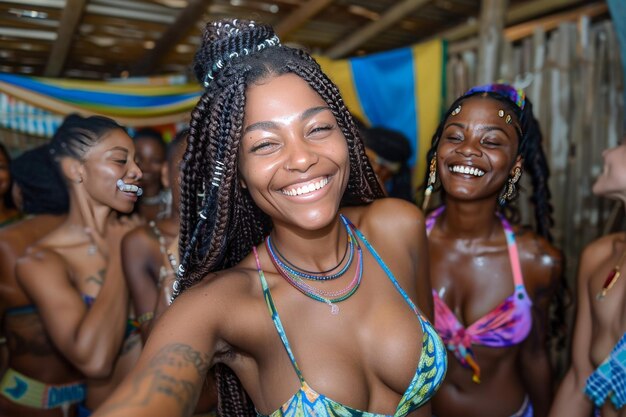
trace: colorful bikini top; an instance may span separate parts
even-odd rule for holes
[[[447,305],[439,296],[434,288],[433,293],[435,316],[435,328],[448,348],[462,365],[473,370],[473,382],[480,383],[480,370],[473,352],[471,346],[478,345],[495,348],[508,347],[522,342],[528,335],[532,326],[532,315],[531,310],[532,302],[525,289],[514,232],[511,226],[503,216],[498,214],[505,232],[515,287],[514,292],[488,313],[467,327],[461,323]],[[434,210],[426,219],[426,230],[429,235],[438,217],[446,207],[442,206]]]
[[[423,332],[422,351],[415,375],[392,416],[397,417],[402,417],[406,416],[427,402],[435,393],[444,379],[447,367],[447,359],[444,346],[432,325],[423,317],[382,260],[358,229],[347,221],[387,275],[394,286],[417,316]],[[301,384],[300,389],[279,409],[267,416],[257,412],[257,416],[262,417],[382,417],[386,415],[358,410],[339,403],[312,389],[305,380],[297,364],[275,306],[257,254],[256,248],[252,247],[256,258],[258,271],[266,302],[274,324]]]

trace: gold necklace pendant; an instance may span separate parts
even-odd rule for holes
[[[605,297],[607,293],[614,285],[621,276],[621,266],[623,262],[626,257],[626,249],[625,247],[616,265],[612,269],[605,280],[601,290],[596,296],[596,300],[601,300]]]

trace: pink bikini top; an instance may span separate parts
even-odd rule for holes
[[[509,296],[485,315],[467,327],[462,324],[433,288],[435,319],[435,328],[449,350],[453,352],[458,361],[463,365],[473,370],[473,382],[480,383],[480,369],[471,348],[472,344],[495,348],[508,347],[522,342],[528,335],[532,326],[531,300],[528,295],[524,286],[518,252],[513,229],[506,219],[499,214],[506,237],[515,288],[513,294]],[[438,216],[443,212],[445,207],[441,206],[431,213],[426,220],[426,228],[428,235],[433,227]]]

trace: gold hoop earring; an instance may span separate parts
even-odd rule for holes
[[[435,184],[437,179],[436,174],[437,168],[437,164],[436,160],[437,156],[436,151],[430,162],[429,170],[429,174],[426,188],[424,194],[424,200],[422,206],[422,210],[425,211],[428,207],[431,195],[434,189]]]

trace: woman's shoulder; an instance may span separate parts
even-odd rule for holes
[[[208,329],[213,328],[215,332],[219,333],[220,339],[234,345],[240,345],[242,333],[253,334],[260,321],[266,321],[267,308],[256,268],[250,268],[245,264],[240,264],[234,267],[207,275],[199,281],[181,293],[163,314],[176,317],[175,322],[179,322],[187,317],[206,322]]]
[[[594,269],[603,264],[613,256],[616,251],[625,250],[626,240],[626,235],[623,233],[613,233],[596,239],[585,246],[580,257],[580,268],[589,268]]]
[[[63,277],[63,280],[69,274],[68,269],[68,264],[64,258],[43,240],[28,247],[23,255],[17,259],[16,266],[16,276],[19,282],[28,285],[31,281],[36,285],[46,282],[53,282],[56,277]],[[47,278],[42,280],[42,275]]]
[[[520,227],[516,227],[516,242],[520,250],[520,257],[524,257],[529,261],[541,261],[541,263],[550,266],[556,266],[561,264],[562,260],[562,254],[561,250],[551,243],[545,238],[528,228]]]
[[[560,250],[543,237],[530,230],[519,228],[516,232],[516,242],[518,246],[519,257],[523,270],[524,280],[527,286],[538,288],[550,288],[560,279],[562,279],[563,263],[563,256]]]
[[[414,204],[405,200],[390,197],[375,200],[370,204],[363,206],[352,207],[345,209],[345,213],[351,221],[365,233],[374,234],[381,232],[387,234],[400,233],[400,235],[418,233],[424,226],[424,217],[420,209]]]
[[[192,295],[199,298],[217,300],[226,304],[233,304],[262,297],[262,291],[257,269],[250,265],[247,259],[245,259],[235,266],[221,271],[209,273],[183,293]]]

